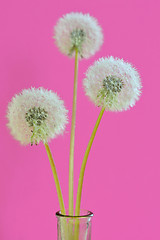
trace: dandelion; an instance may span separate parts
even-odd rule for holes
[[[107,58],[102,58],[97,61],[91,66],[89,68],[86,74],[86,77],[83,82],[86,94],[95,104],[97,106],[102,107],[98,117],[92,133],[84,156],[80,173],[78,188],[77,193],[76,207],[75,214],[78,215],[80,211],[80,207],[82,190],[83,181],[85,169],[89,153],[99,125],[105,110],[114,111],[119,111],[126,110],[135,105],[135,103],[139,98],[141,91],[141,84],[139,75],[137,71],[133,68],[131,64],[125,62],[121,59],[111,57]]]
[[[65,126],[67,122],[67,111],[65,108],[62,100],[60,100],[56,93],[46,90],[43,88],[33,88],[29,89],[24,89],[19,95],[15,95],[12,99],[8,106],[8,111],[7,115],[8,121],[8,126],[11,131],[11,133],[16,140],[21,141],[19,142],[23,145],[32,144],[30,145],[37,144],[41,141],[44,143],[48,142],[50,139],[54,138],[58,135],[63,133]]]
[[[73,105],[72,112],[71,135],[70,146],[69,169],[69,214],[72,215],[73,213],[73,185],[73,179],[74,157],[74,147],[75,129],[76,109],[77,93],[78,71],[78,58],[88,58],[96,53],[100,48],[103,42],[103,36],[101,27],[98,24],[97,20],[88,14],[76,13],[69,13],[60,18],[55,27],[55,31],[54,36],[56,44],[62,53],[71,57],[75,57],[74,81]]]
[[[56,41],[56,44],[62,53],[71,57],[75,56],[75,51],[77,48],[81,58],[88,58],[96,53],[100,48],[103,42],[103,36],[101,27],[98,24],[97,20],[93,17],[92,18],[89,14],[75,13],[71,13],[67,14],[60,18],[55,27],[55,35],[54,37]]]
[[[96,106],[105,107],[106,110],[113,111],[121,111],[126,110],[134,106],[139,97],[141,93],[141,83],[139,74],[131,64],[123,61],[123,59],[113,58],[112,56],[108,58],[102,58],[97,61],[91,66],[89,68],[86,74],[86,78],[83,80],[85,91],[87,96],[89,96],[90,100],[95,103]]]

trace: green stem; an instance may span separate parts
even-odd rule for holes
[[[44,144],[46,149],[49,160],[53,174],[54,179],[56,187],[58,197],[60,206],[60,209],[62,214],[66,214],[64,203],[62,194],[60,185],[59,180],[58,178],[56,169],[52,155],[48,144],[46,144],[48,143]]]
[[[104,106],[101,110],[95,125],[91,136],[85,153],[82,164],[80,173],[78,186],[77,195],[76,204],[75,215],[78,216],[79,216],[80,212],[80,206],[81,200],[82,188],[84,176],[85,169],[88,157],[93,141],[99,125],[102,117],[105,110]]]
[[[74,84],[73,99],[72,116],[71,132],[70,145],[70,151],[69,168],[69,214],[72,215],[73,215],[73,211],[74,207],[73,198],[74,180],[74,147],[75,129],[76,111],[77,92],[77,88],[78,70],[78,49],[75,49],[75,62],[74,79]]]

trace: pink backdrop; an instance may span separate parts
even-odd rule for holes
[[[93,240],[105,239],[110,240],[160,240],[160,179],[159,124],[160,120],[159,111],[160,76],[159,70],[160,48],[159,18],[160,5],[158,0],[96,0],[92,1],[80,0],[59,1],[49,0],[5,0],[0,2],[0,77],[1,85],[0,92],[1,104],[0,108],[1,134],[0,152],[1,156],[0,165],[0,240],[51,240],[56,239],[56,218],[54,214],[59,208],[52,174],[45,150],[42,144],[36,147],[23,147],[11,137],[6,126],[6,111],[7,105],[13,95],[25,88],[42,86],[57,92],[65,102],[66,107],[70,110],[69,115],[71,120],[72,93],[74,61],[61,54],[54,44],[52,37],[53,27],[59,17],[66,13],[73,11],[81,11],[85,13],[89,13],[97,18],[104,31],[104,43],[100,51],[92,59],[80,61],[79,73],[76,135],[75,164],[75,187],[77,182],[81,161],[92,130],[100,109],[94,107],[84,94],[82,82],[86,68],[100,57],[111,55],[116,56],[133,63],[137,68],[142,78],[143,88],[143,93],[140,100],[132,110],[121,113],[105,113],[99,128],[88,160],[83,191],[82,208],[94,211],[92,235]],[[70,123],[65,134],[50,143],[55,160],[66,204],[68,204],[68,171],[69,139]]]

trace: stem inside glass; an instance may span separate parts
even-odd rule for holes
[[[57,234],[58,232],[57,238],[58,236],[57,240],[91,240],[91,232],[92,218],[93,214],[91,211],[85,210],[81,210],[79,216],[75,216],[69,215],[69,211],[66,211],[66,215],[62,214],[61,215],[61,211],[56,212],[57,222]]]

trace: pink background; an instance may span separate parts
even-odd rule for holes
[[[37,87],[41,86],[58,92],[69,111],[69,116],[71,120],[73,75],[74,61],[61,54],[53,42],[52,35],[54,26],[59,17],[66,13],[73,11],[81,11],[85,13],[89,13],[97,18],[104,31],[104,43],[101,49],[94,57],[80,62],[79,74],[76,134],[75,162],[75,187],[77,187],[77,182],[80,166],[87,144],[100,109],[94,107],[84,94],[82,80],[88,67],[99,57],[111,55],[116,56],[133,63],[137,68],[141,76],[143,85],[143,93],[140,100],[132,110],[121,113],[105,113],[99,128],[88,160],[83,191],[82,208],[94,211],[92,235],[93,240],[105,239],[110,240],[160,240],[160,175],[159,130],[160,117],[159,112],[160,74],[159,70],[160,48],[159,44],[160,40],[159,26],[160,20],[160,5],[158,0],[96,0],[92,1],[84,0],[55,1],[51,0],[2,0],[0,8],[0,79],[1,83],[0,92],[1,103],[0,110],[1,132],[0,155],[0,240],[7,240],[51,240],[56,239],[56,218],[54,214],[59,208],[50,165],[43,145],[22,147],[19,143],[12,138],[6,126],[6,114],[7,104],[15,93],[19,93],[23,89],[33,86]],[[64,135],[54,140],[50,144],[55,160],[66,204],[68,204],[68,165],[70,130],[70,123]]]

